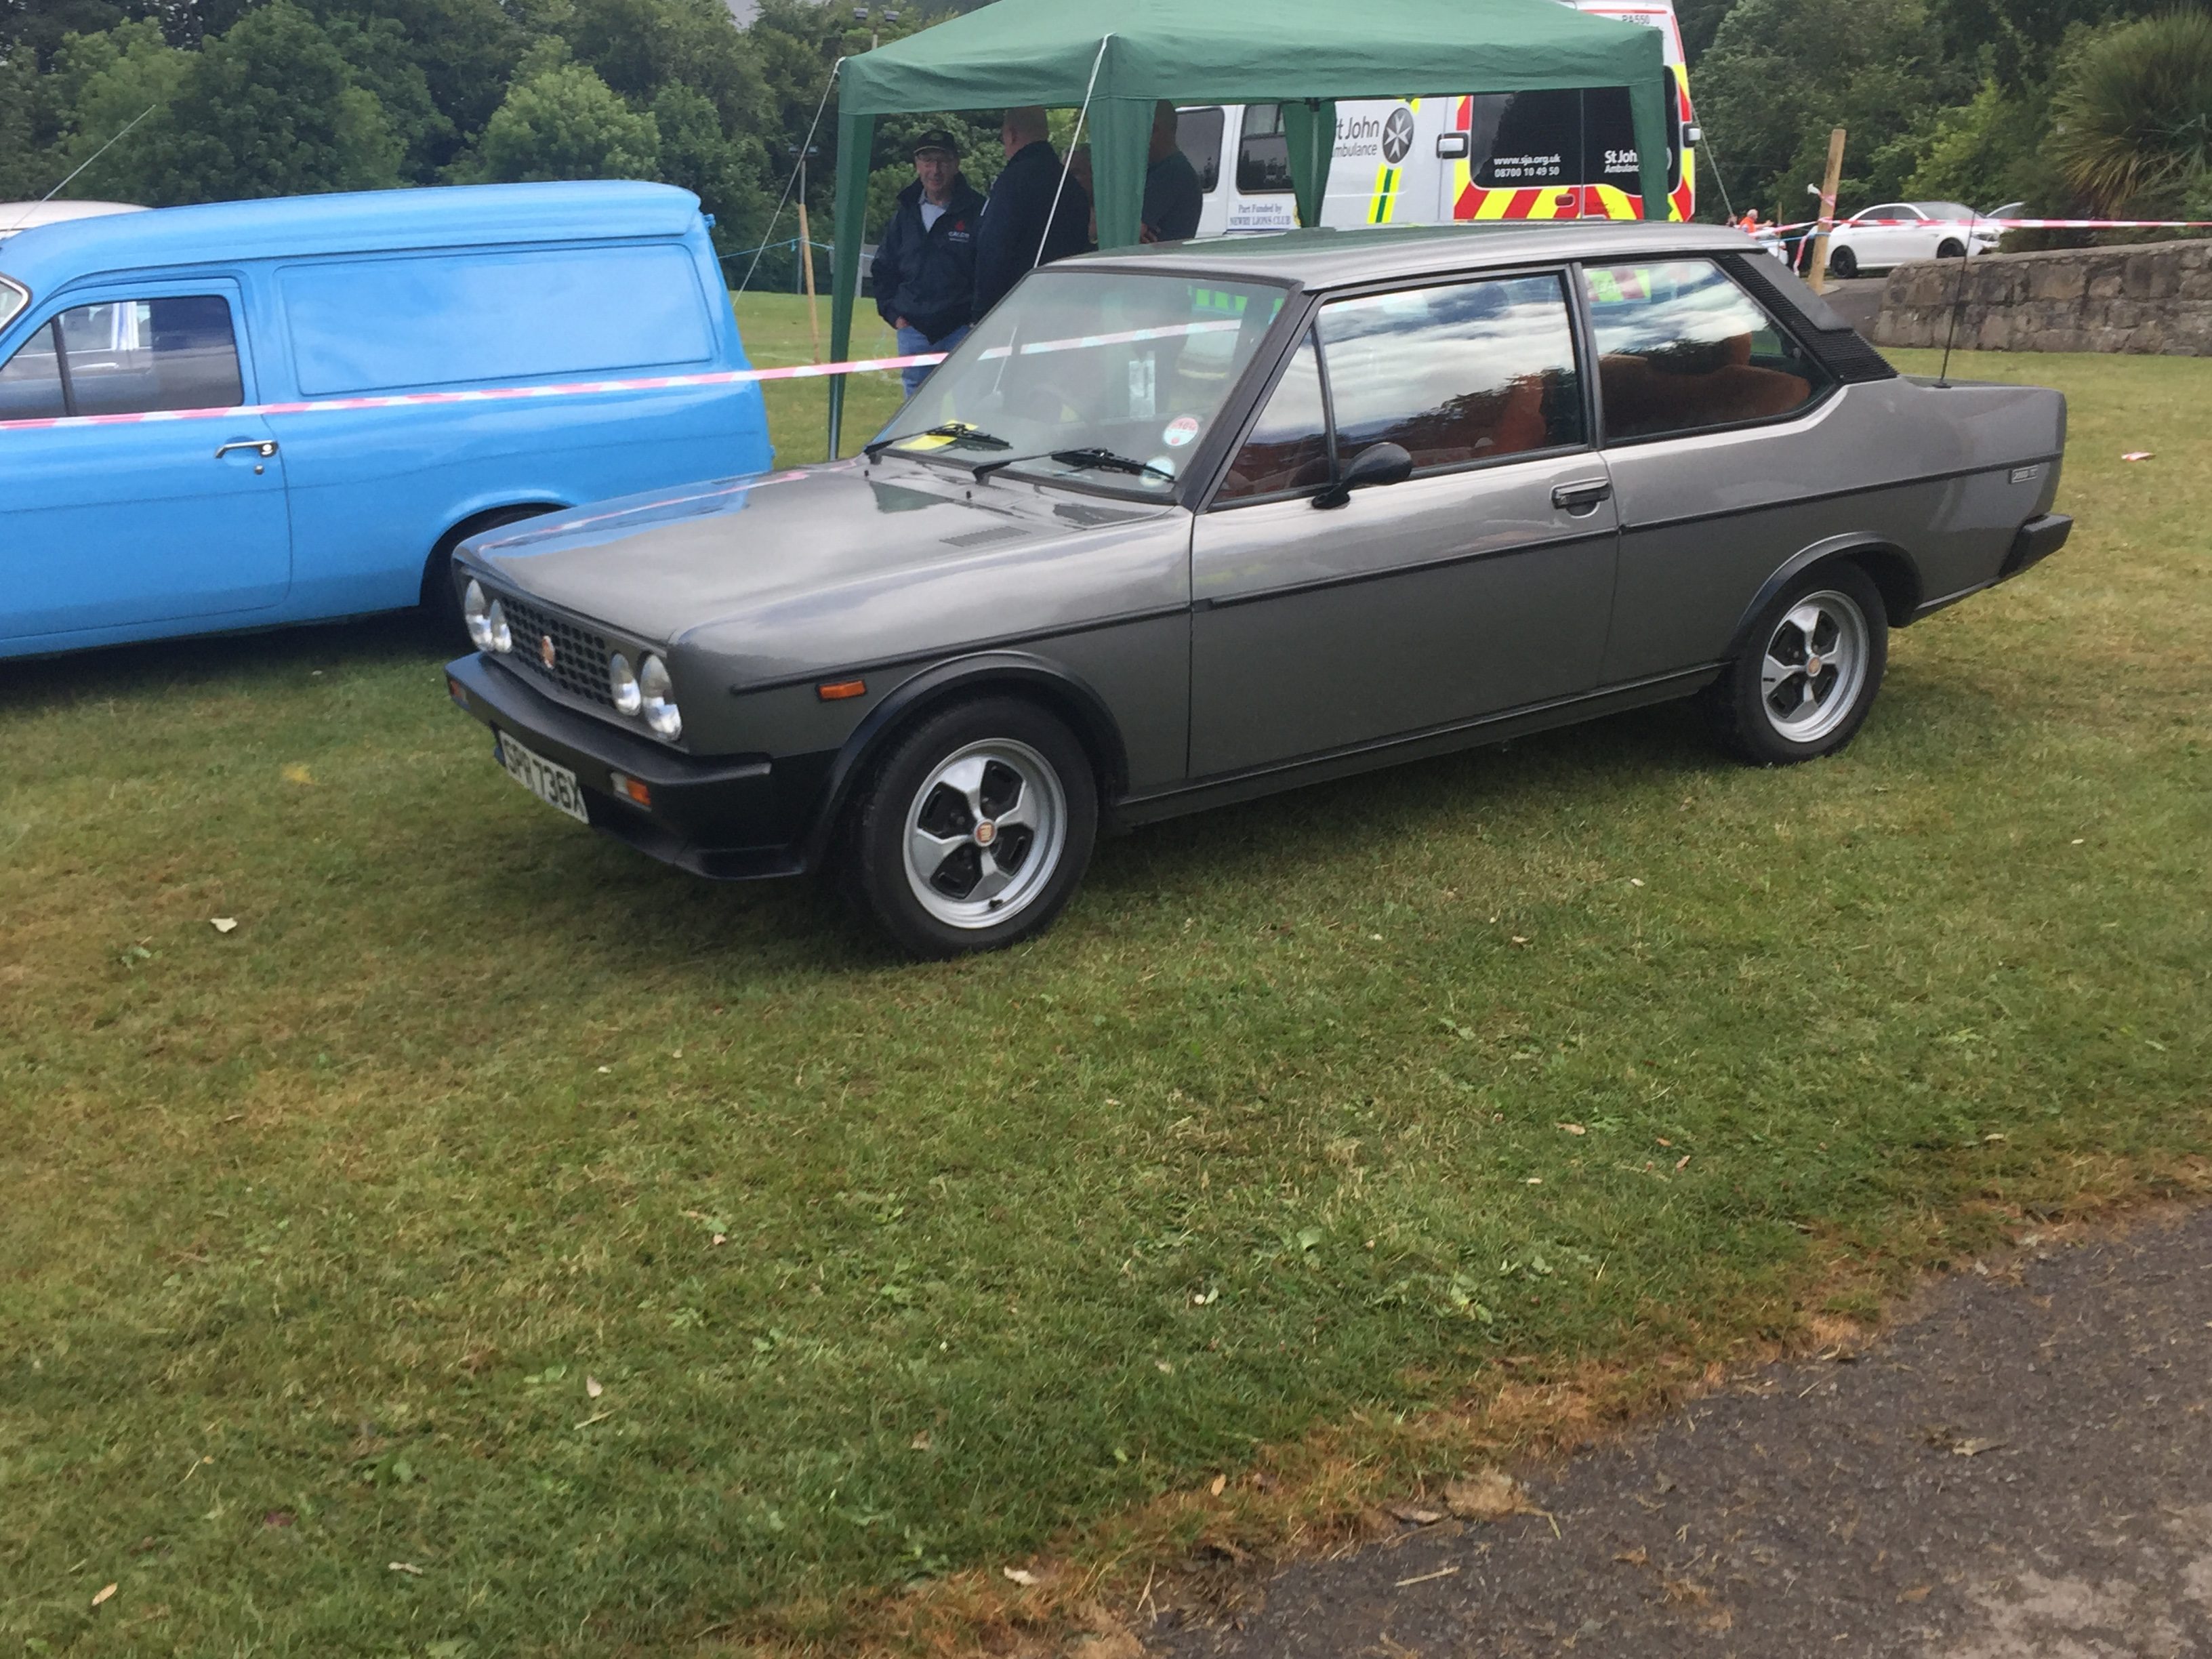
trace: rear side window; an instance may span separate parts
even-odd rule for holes
[[[1212,192],[1218,182],[1224,119],[1224,110],[1218,106],[1180,110],[1177,119],[1177,144],[1198,175],[1201,194]]]
[[[0,371],[0,418],[109,415],[239,406],[244,398],[230,306],[222,295],[189,295],[93,304],[66,310],[32,337]]]
[[[689,249],[662,245],[347,260],[292,266],[281,273],[280,283],[301,392],[310,397],[361,393],[416,386],[526,380],[636,369],[670,369],[702,363],[713,356],[714,336]]]
[[[1237,188],[1243,194],[1291,193],[1293,188],[1287,141],[1279,104],[1254,104],[1244,107],[1237,168]]]
[[[1411,453],[1417,471],[1442,469],[1587,441],[1570,316],[1561,278],[1548,275],[1466,283],[1358,297],[1325,305],[1319,325],[1339,456],[1347,460],[1376,442],[1397,442]]]
[[[1832,376],[1711,260],[1585,266],[1583,276],[1598,354],[1598,379],[1607,442],[1686,434],[1785,415],[1808,404],[1832,382]]]

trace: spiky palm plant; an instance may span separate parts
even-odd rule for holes
[[[2053,156],[2069,183],[2100,212],[2117,215],[2130,204],[2179,193],[2212,167],[2212,12],[2193,6],[2114,28],[2085,43],[2066,70],[2054,110]]]

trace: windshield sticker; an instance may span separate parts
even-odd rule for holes
[[[1194,417],[1182,415],[1170,422],[1163,431],[1162,441],[1170,447],[1181,447],[1192,442],[1197,436],[1200,428],[1200,422]]]

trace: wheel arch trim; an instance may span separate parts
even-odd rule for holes
[[[901,730],[931,708],[969,693],[1000,690],[1036,696],[1072,715],[1076,735],[1098,767],[1102,807],[1127,792],[1127,750],[1119,727],[1103,698],[1078,674],[1032,653],[995,649],[940,662],[908,677],[863,719],[837,751],[805,835],[804,859],[808,869],[819,866],[836,824],[870,764]]]
[[[1887,623],[1892,629],[1905,626],[1918,606],[1922,585],[1918,568],[1909,554],[1894,544],[1868,535],[1847,533],[1820,541],[1794,554],[1771,574],[1743,611],[1721,659],[1732,662],[1748,647],[1754,623],[1764,611],[1789,584],[1815,566],[1832,560],[1847,559],[1859,565],[1883,599]]]

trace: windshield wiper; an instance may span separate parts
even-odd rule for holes
[[[1073,469],[1096,468],[1137,475],[1152,475],[1172,483],[1176,476],[1170,471],[1096,446],[1058,450],[1040,454],[998,458],[978,465],[973,469],[977,483],[982,482],[992,473],[1016,465],[1047,459]]]
[[[932,437],[947,440],[945,447],[963,447],[989,450],[1004,450],[1012,447],[1010,441],[964,422],[956,421],[944,423],[917,433],[908,433],[875,441],[864,447],[863,453],[871,461],[885,448],[923,437]]]

